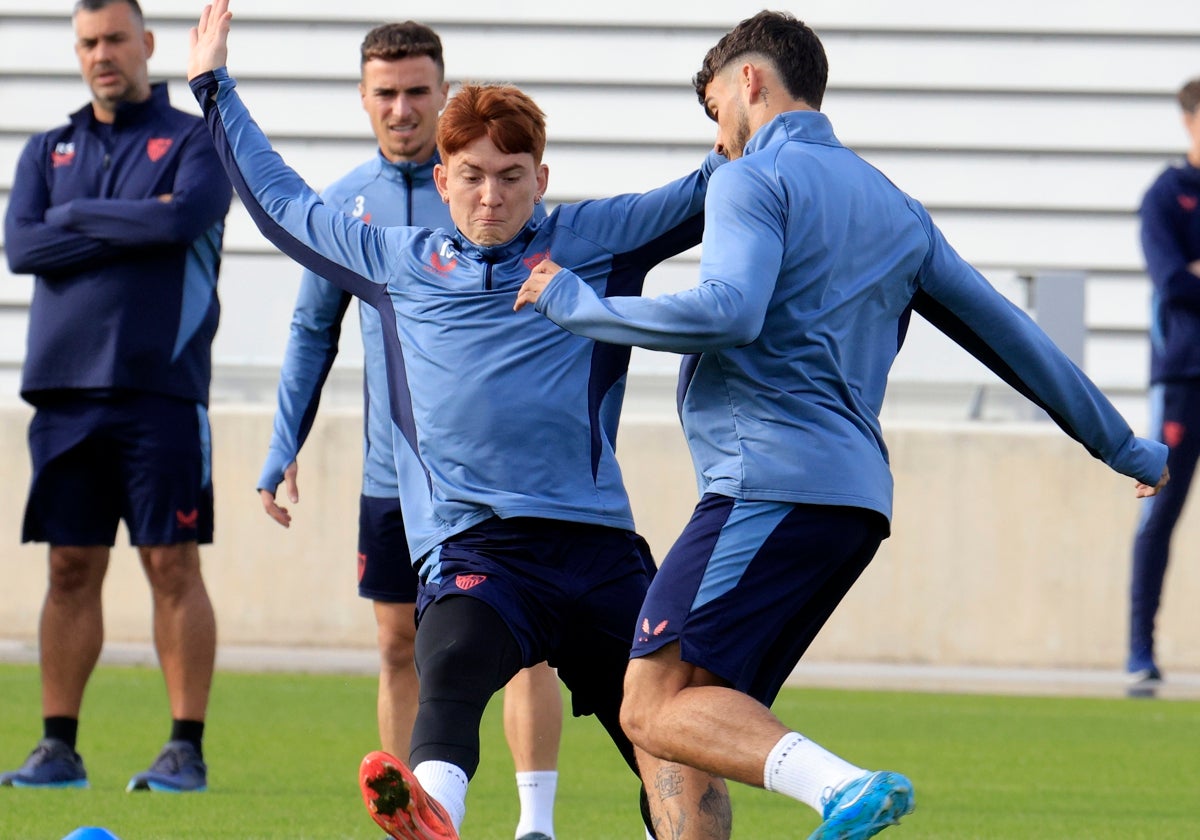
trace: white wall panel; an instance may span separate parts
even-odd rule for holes
[[[919,0],[901,5],[887,0],[811,0],[805,3],[801,16],[816,28],[926,32],[967,32],[1064,33],[1127,35],[1147,34],[1168,35],[1200,34],[1200,24],[1192,0],[1147,0],[1135,4],[1124,0],[1061,0],[1052,4],[1039,0],[1012,0],[1003,4],[973,4],[947,0]],[[478,24],[506,25],[523,24],[556,26],[589,25],[674,27],[703,26],[723,31],[739,19],[755,13],[764,7],[754,0],[728,0],[718,3],[707,0],[662,0],[653,4],[638,0],[609,0],[603,3],[569,0],[550,5],[541,0],[511,0],[500,5],[490,0],[459,0],[453,4],[434,0],[414,0],[397,9],[397,13],[433,24],[469,21]],[[335,8],[318,0],[234,0],[231,7],[240,20],[265,19],[374,23],[381,17],[379,0],[339,0]],[[146,0],[146,14],[154,20],[169,17],[192,21],[203,4],[193,0]],[[0,14],[44,16],[53,15],[45,0],[0,0]]]
[[[1185,76],[1198,72],[1195,47],[1200,24],[1193,0],[1017,2],[988,6],[931,0],[899,5],[881,0],[815,0],[801,14],[822,33],[833,68],[825,104],[839,137],[928,207],[955,247],[994,278],[1054,270],[1087,271],[1088,371],[1121,394],[1140,388],[1149,310],[1134,213],[1142,192],[1167,159],[1180,153],[1184,139],[1171,95]],[[704,52],[733,22],[762,8],[754,2],[508,2],[415,2],[392,8],[371,0],[343,0],[334,8],[314,0],[233,0],[236,22],[230,61],[252,110],[289,161],[319,189],[374,152],[356,93],[357,47],[365,30],[387,16],[425,20],[441,30],[452,79],[512,81],[526,87],[549,114],[550,204],[649,187],[689,170],[713,141],[714,127],[701,113],[688,83]],[[27,135],[60,123],[87,99],[71,48],[69,12],[40,0],[0,0],[0,203],[6,204],[13,168]],[[260,236],[237,204],[229,219],[222,291],[226,309],[213,354],[222,368],[271,369],[281,356],[298,270]],[[193,0],[146,0],[144,7],[159,42],[151,73],[170,80],[175,105],[197,111],[183,80],[186,34],[202,4]],[[892,376],[899,386],[988,382],[988,374],[967,358],[947,363],[947,348],[916,326]],[[647,293],[675,290],[695,282],[698,256],[695,251],[654,271]],[[0,274],[0,304],[15,312],[28,300],[29,280]],[[663,354],[634,353],[634,372],[670,375],[678,360]],[[346,335],[338,367],[347,371],[358,361],[357,335]]]

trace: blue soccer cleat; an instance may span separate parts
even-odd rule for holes
[[[206,791],[207,769],[198,750],[191,743],[184,741],[168,741],[149,769],[134,776],[127,785],[127,792],[146,790],[150,791],[174,793],[191,792],[202,792]]]
[[[891,825],[898,824],[901,817],[912,812],[915,806],[912,783],[904,776],[893,772],[873,772],[853,780],[834,791],[824,801],[823,822],[808,840],[860,840],[871,837]]]
[[[40,788],[88,788],[87,774],[81,756],[64,741],[44,737],[37,745],[19,769],[0,774],[0,786]]]

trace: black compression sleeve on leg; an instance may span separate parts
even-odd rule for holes
[[[469,779],[474,775],[479,763],[479,727],[484,710],[492,695],[506,684],[522,667],[522,654],[516,640],[500,616],[489,604],[470,596],[452,596],[429,606],[422,615],[416,638],[415,654],[420,686],[419,707],[411,742],[410,767],[429,760],[446,761],[462,769]]]

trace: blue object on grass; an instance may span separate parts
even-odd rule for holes
[[[86,826],[75,829],[62,840],[119,840],[119,838],[105,828],[99,827]]]

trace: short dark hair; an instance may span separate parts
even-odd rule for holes
[[[130,6],[136,18],[139,22],[144,24],[144,16],[138,0],[77,0],[74,6],[73,14],[83,11],[92,12],[98,11],[108,6],[118,3],[123,3]]]
[[[1182,110],[1188,113],[1196,113],[1198,108],[1200,108],[1200,77],[1187,81],[1178,92],[1177,98]]]
[[[390,23],[379,25],[366,34],[360,49],[361,66],[372,60],[394,61],[412,57],[429,56],[438,68],[440,80],[444,80],[444,64],[441,40],[434,30],[422,24],[410,20],[402,23]]]
[[[790,97],[803,101],[814,109],[820,110],[828,78],[828,62],[822,44],[813,30],[789,13],[765,10],[742,21],[729,32],[706,54],[701,69],[692,80],[701,105],[705,104],[705,91],[710,82],[729,65],[740,58],[751,55],[761,56],[773,65]]]

